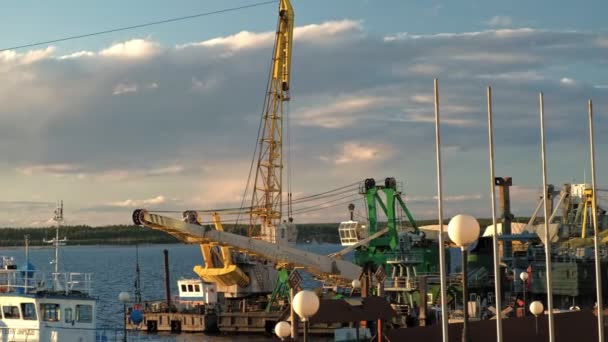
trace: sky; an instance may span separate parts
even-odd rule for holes
[[[496,176],[513,176],[513,212],[518,217],[532,213],[542,189],[539,113],[539,93],[544,92],[548,182],[560,187],[562,183],[590,181],[590,169],[587,100],[594,99],[597,183],[607,185],[608,114],[608,24],[599,16],[608,10],[608,3],[599,0],[556,5],[554,1],[494,1],[292,0],[295,14],[291,99],[288,112],[293,199],[300,198],[371,178],[396,177],[415,218],[436,219],[436,190],[433,78],[439,79],[445,218],[460,213],[491,217],[486,87],[493,86]],[[66,224],[130,224],[132,210],[143,207],[158,210],[212,209],[239,206],[245,189],[263,103],[277,15],[277,3],[194,19],[16,50],[10,48],[37,42],[246,5],[255,1],[129,1],[88,2],[60,0],[49,3],[22,0],[3,9],[0,32],[0,95],[0,226],[48,226],[56,200],[64,200]],[[305,211],[312,203],[295,205],[297,222],[334,222],[348,218],[347,206],[336,199],[325,210]],[[359,196],[355,196],[358,215],[366,215]]]

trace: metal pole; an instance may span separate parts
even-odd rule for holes
[[[126,303],[123,303],[123,342],[127,342],[127,335],[126,318]]]
[[[487,91],[488,126],[489,132],[490,173],[490,179],[492,219],[494,228],[493,241],[493,256],[494,280],[496,304],[497,318],[496,320],[497,342],[502,342],[502,319],[501,315],[502,305],[502,300],[500,264],[500,260],[498,248],[498,233],[496,217],[495,187],[494,158],[493,120],[492,107],[492,91],[490,86],[488,86]]]
[[[171,296],[170,283],[169,262],[168,250],[164,249],[163,251],[164,255],[164,268],[165,288],[166,302],[168,310],[169,313],[171,309]]]
[[[463,323],[462,338],[462,342],[468,342],[468,333],[467,329],[468,323],[468,289],[467,264],[468,264],[466,247],[461,247],[462,265],[463,290],[463,310],[464,316]]]
[[[434,95],[435,117],[436,143],[437,182],[438,200],[438,219],[440,227],[440,231],[438,239],[439,249],[440,278],[441,308],[442,342],[448,342],[448,323],[447,300],[446,271],[443,234],[444,230],[443,223],[442,198],[442,185],[441,152],[440,129],[438,80],[434,78]]]
[[[545,155],[544,117],[544,102],[543,93],[541,92],[539,96],[540,106],[540,117],[541,139],[542,176],[544,196],[543,194],[544,210],[545,232],[545,250],[546,272],[547,303],[548,317],[548,328],[549,342],[555,342],[554,331],[553,302],[552,294],[551,267],[551,238],[549,230],[549,214],[547,190],[546,160]]]
[[[307,319],[303,321],[304,325],[303,334],[303,342],[307,342],[308,326],[308,319]]]
[[[295,295],[295,290],[292,288],[290,288],[290,309],[291,331],[291,337],[293,341],[297,341],[298,333],[298,318],[293,307],[293,299]]]
[[[523,303],[524,301],[523,310],[523,315],[525,318],[526,314],[527,307],[526,296],[526,281],[523,281],[522,279],[523,291]]]
[[[593,132],[593,112],[592,101],[588,101],[589,122],[590,140],[591,166],[592,188],[592,211],[594,235],[594,247],[595,269],[598,313],[597,317],[598,323],[598,341],[603,342],[604,340],[604,329],[603,320],[604,322],[602,287],[602,282],[599,243],[599,234],[597,222],[596,203],[596,190],[595,167],[594,135]]]

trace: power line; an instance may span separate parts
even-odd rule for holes
[[[256,7],[273,3],[276,3],[276,0],[269,1],[266,1],[230,8],[196,14],[192,15],[173,18],[158,21],[123,27],[116,28],[107,30],[72,36],[55,39],[6,48],[0,49],[0,52],[25,48],[55,43],[100,35],[139,28],[179,21],[187,20],[197,18],[218,14],[235,11]]]

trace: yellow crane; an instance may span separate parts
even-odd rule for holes
[[[290,75],[294,21],[294,13],[290,0],[281,0],[279,8],[279,20],[274,49],[272,68],[265,101],[262,130],[260,138],[256,172],[252,194],[249,235],[273,243],[284,243],[286,239],[285,234],[277,234],[277,226],[281,223],[282,211],[282,187],[283,155],[282,151],[283,141],[283,119],[284,105],[290,98]],[[259,230],[257,229],[259,221]]]
[[[261,127],[256,171],[252,190],[249,237],[269,243],[284,245],[294,239],[290,230],[296,229],[290,225],[280,225],[282,216],[283,122],[284,102],[289,101],[290,75],[294,21],[294,13],[290,0],[280,0],[278,23],[274,46],[272,65],[270,72]],[[200,276],[204,281],[217,283],[219,291],[230,297],[239,297],[254,293],[270,293],[275,287],[277,274],[273,262],[284,264],[289,262],[272,254],[270,258],[264,258],[264,249],[251,250],[240,246],[238,250],[233,250],[233,245],[225,242],[221,243],[212,239],[201,239],[189,234],[176,233],[175,228],[181,225],[167,218],[152,222],[144,220],[142,215],[135,222],[152,228],[164,230],[175,235],[184,241],[199,243],[205,266],[194,266],[194,272]],[[193,225],[201,225],[197,211],[185,211],[183,215],[183,222]],[[225,234],[218,214],[214,213],[213,220],[216,231]],[[282,231],[277,234],[277,228]]]

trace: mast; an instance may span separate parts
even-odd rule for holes
[[[141,282],[140,273],[139,262],[138,249],[138,245],[136,245],[136,277],[134,287],[135,303],[141,303],[142,299],[141,298]]]
[[[54,272],[53,276],[55,288],[60,284],[58,284],[59,268],[59,246],[68,240],[64,237],[61,241],[59,238],[59,230],[64,221],[63,212],[63,201],[61,200],[57,205],[57,207],[54,212],[53,222],[55,220],[56,233],[54,238],[50,240],[42,240],[46,243],[51,243],[54,247],[54,260],[51,261],[54,265]]]
[[[258,238],[269,242],[276,243],[276,227],[281,220],[282,201],[283,141],[283,113],[284,103],[290,100],[289,88],[294,14],[293,9],[289,0],[281,0],[279,7],[279,21],[275,41],[272,67],[267,90],[261,128],[256,172],[252,196],[249,235],[254,236],[254,228],[259,221],[260,229]]]

